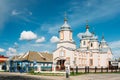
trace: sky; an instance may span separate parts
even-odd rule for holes
[[[73,31],[73,38],[75,41],[78,48],[80,44],[80,39],[77,35],[80,33],[86,32],[85,31],[86,20],[88,20],[88,23],[90,27],[90,32],[94,31],[98,38],[100,42],[102,35],[104,35],[105,39],[110,47],[112,51],[115,58],[116,58],[120,57],[120,6],[120,0],[0,0],[0,54],[3,55],[8,56],[12,56],[22,54],[28,51],[32,51],[47,52],[52,53],[56,48],[56,44],[59,40],[59,34],[58,32],[60,28],[64,23],[64,14],[66,11],[68,19],[68,22],[71,27]]]

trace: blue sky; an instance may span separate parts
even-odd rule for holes
[[[68,22],[71,27],[73,31],[73,38],[76,42],[78,48],[79,46],[79,40],[80,40],[77,36],[78,32],[79,33],[85,32],[85,28],[86,22],[87,19],[90,27],[90,31],[94,31],[98,37],[99,41],[101,40],[102,34],[104,34],[105,38],[112,50],[115,57],[119,57],[120,55],[120,22],[120,9],[119,11],[120,5],[120,0],[0,0],[0,54],[8,56],[12,56],[18,54],[22,54],[30,50],[34,51],[38,51],[42,52],[46,51],[51,53],[55,48],[56,50],[56,43],[54,42],[58,41],[59,34],[58,33],[59,28],[63,25],[64,21],[63,22],[64,16],[64,12],[67,12],[68,20]]]

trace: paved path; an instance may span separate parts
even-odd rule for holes
[[[75,76],[70,77],[71,79],[72,80],[120,80],[120,74],[85,74],[87,75],[83,75],[74,77]]]
[[[14,73],[4,72],[0,72],[0,80],[65,80],[65,77],[63,76],[45,76],[33,75],[29,75],[25,73]]]
[[[1,72],[0,75],[0,80],[120,80],[120,74],[88,74],[77,76],[70,76],[70,79],[65,79],[65,76],[42,76],[34,75],[30,75],[23,73],[22,74],[18,73],[7,73]]]

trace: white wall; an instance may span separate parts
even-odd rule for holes
[[[70,65],[73,66],[74,56],[74,51],[68,50],[64,48],[60,47],[62,48],[60,48],[54,52],[53,53],[53,61],[56,62],[55,59],[58,58],[65,59],[65,61],[68,56],[70,59]],[[61,57],[60,54],[61,51],[65,51],[65,56]]]
[[[120,62],[118,62],[118,66],[120,69]]]
[[[68,31],[62,31],[63,35],[63,40],[60,41],[72,41],[72,32],[67,30]],[[61,34],[60,37],[62,36]],[[61,32],[60,31],[60,33],[61,33]]]
[[[94,68],[96,65],[98,68],[98,53],[93,53],[93,64]]]
[[[62,43],[58,43],[57,45],[57,48],[61,47],[62,46],[63,46],[67,48],[69,47],[70,48],[76,49],[76,45],[72,43],[66,42]]]
[[[2,65],[0,65],[0,72],[2,69]]]
[[[100,54],[100,66],[107,67],[108,66],[107,63],[108,65],[107,55],[108,54],[102,53],[104,54]]]

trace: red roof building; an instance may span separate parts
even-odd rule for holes
[[[9,57],[6,57],[2,55],[0,55],[0,63],[6,62],[8,58]]]

